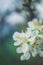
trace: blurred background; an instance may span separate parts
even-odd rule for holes
[[[20,57],[19,59],[20,56],[21,55],[16,53],[16,47],[12,44],[14,44],[14,42],[12,38],[14,32],[19,31],[17,32],[21,31],[19,32],[23,31],[21,30],[25,31],[27,26],[28,26],[27,23],[29,21],[35,18],[37,18],[39,21],[39,19],[43,21],[43,0],[0,0],[0,65],[43,65],[43,58],[41,58],[38,56],[34,58],[31,57],[30,60],[26,61],[20,61]]]

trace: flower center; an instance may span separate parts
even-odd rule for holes
[[[34,22],[34,24],[33,22],[34,26],[41,26],[43,24],[40,22]]]
[[[19,35],[16,35],[17,40],[19,37]]]

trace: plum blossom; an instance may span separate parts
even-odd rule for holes
[[[21,53],[22,54],[20,58],[21,61],[25,60],[29,60],[32,54],[32,57],[36,57],[38,55],[41,57],[43,57],[43,26],[42,21],[37,21],[39,20],[35,19],[29,22],[28,23],[28,27],[26,31],[24,32],[19,33],[21,32],[15,32],[13,36],[13,40],[16,42],[14,42],[14,46],[17,46],[18,48],[16,50],[17,53]]]

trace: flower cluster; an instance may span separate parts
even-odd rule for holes
[[[21,32],[15,32],[13,36],[13,40],[16,42],[14,42],[14,46],[17,46],[18,48],[16,50],[17,53],[21,53],[22,54],[20,58],[22,61],[25,60],[31,59],[30,58],[30,56],[35,57],[38,55],[41,57],[43,57],[43,27],[42,22],[37,20],[38,19],[35,19],[29,22],[28,23],[28,27],[26,31],[24,32],[19,33]]]

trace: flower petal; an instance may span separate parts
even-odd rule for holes
[[[14,46],[18,46],[23,42],[21,41],[16,41],[18,42],[14,42]]]
[[[30,53],[26,53],[24,54],[19,58],[23,61],[24,60],[29,60],[30,58]]]
[[[29,27],[34,27],[33,22],[30,21],[28,24]]]
[[[25,53],[29,50],[29,48],[28,44],[24,43],[22,45],[22,52]]]
[[[20,39],[20,33],[19,32],[15,32],[13,35],[13,40],[18,41],[16,40]]]
[[[32,56],[35,57],[36,57],[37,53],[37,50],[34,48],[31,53],[32,53]]]
[[[43,57],[43,51],[40,51],[39,56],[42,57]]]
[[[36,36],[32,37],[29,39],[30,45],[34,44]]]
[[[43,34],[39,34],[41,35],[38,35],[38,37],[43,38]]]
[[[16,50],[17,53],[22,53],[21,47],[18,47]]]

